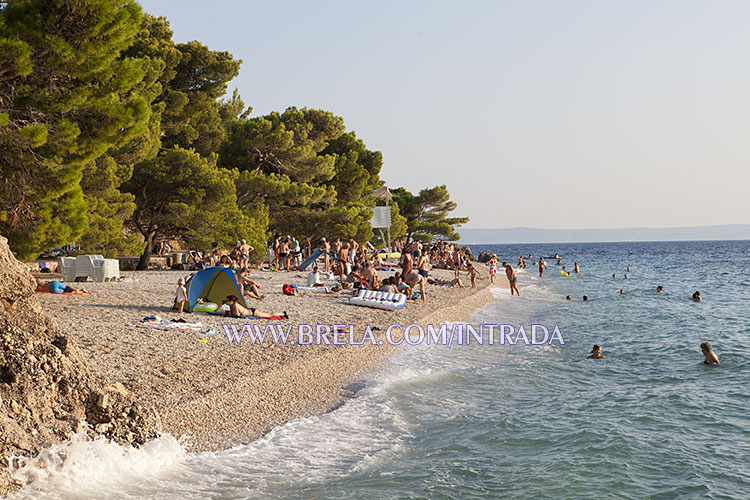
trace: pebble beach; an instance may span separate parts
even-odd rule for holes
[[[239,345],[229,342],[222,325],[258,324],[263,328],[271,322],[296,332],[298,324],[353,325],[356,336],[371,325],[378,340],[383,340],[387,326],[394,323],[424,325],[468,321],[475,310],[492,300],[487,269],[478,264],[482,277],[475,289],[428,286],[426,303],[409,303],[403,310],[389,311],[355,306],[348,303],[349,294],[328,297],[321,291],[312,296],[287,296],[282,293],[283,284],[305,285],[306,272],[253,270],[251,277],[261,284],[265,299],[261,301],[250,300],[247,305],[263,311],[286,311],[290,319],[281,321],[227,318],[198,313],[179,315],[172,307],[178,278],[188,273],[178,271],[124,272],[122,281],[99,283],[78,283],[92,293],[85,295],[38,294],[38,298],[45,312],[55,319],[63,331],[74,339],[86,357],[93,373],[111,383],[120,383],[143,403],[152,406],[160,416],[162,431],[179,438],[188,451],[213,451],[252,441],[273,427],[295,419],[323,413],[339,405],[356,392],[359,377],[377,368],[387,354],[398,348],[385,342],[381,345],[277,345],[269,338],[261,346],[246,340]],[[201,323],[200,332],[138,327],[143,318],[152,314],[171,321],[180,318],[189,323]],[[452,279],[454,271],[434,269],[430,277]],[[55,274],[41,277],[55,280]],[[460,278],[468,284],[463,271]]]

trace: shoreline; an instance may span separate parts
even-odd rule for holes
[[[494,300],[486,267],[476,263],[484,278],[478,281],[476,291],[470,288],[456,289],[430,285],[427,289],[427,303],[410,304],[397,312],[348,305],[348,296],[325,297],[283,296],[281,287],[283,283],[304,284],[297,272],[253,270],[267,298],[247,304],[265,311],[287,310],[290,322],[234,319],[197,313],[180,315],[167,306],[173,296],[176,280],[185,273],[177,271],[157,271],[125,272],[126,281],[111,283],[87,283],[83,286],[94,293],[81,296],[37,295],[44,311],[55,319],[65,333],[73,337],[88,361],[93,373],[110,383],[119,382],[143,403],[152,406],[160,416],[162,431],[180,439],[188,452],[216,451],[251,442],[282,423],[332,411],[354,395],[363,376],[378,369],[398,347],[385,343],[381,345],[276,345],[268,338],[262,346],[244,341],[240,345],[228,343],[221,324],[259,324],[262,329],[271,324],[295,329],[298,324],[353,324],[358,335],[368,324],[380,328],[375,333],[378,340],[383,340],[386,326],[393,323],[422,325],[469,321],[477,309]],[[182,317],[189,322],[201,321],[203,327],[218,330],[216,335],[129,327],[152,313],[167,319]],[[453,271],[433,270],[430,277],[453,277]]]

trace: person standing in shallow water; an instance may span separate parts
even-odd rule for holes
[[[506,262],[503,262],[502,265],[505,269],[507,277],[509,281],[511,296],[513,296],[514,292],[520,297],[520,293],[517,286],[517,276],[512,266]]]
[[[720,360],[713,350],[710,342],[707,341],[700,344],[701,351],[705,357],[704,364],[709,364],[716,365],[720,364]]]

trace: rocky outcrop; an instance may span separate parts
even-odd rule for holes
[[[62,441],[77,433],[105,436],[123,444],[138,445],[157,435],[159,428],[158,416],[152,411],[139,405],[120,383],[110,384],[93,377],[82,354],[70,338],[62,334],[55,321],[44,314],[34,294],[36,283],[26,267],[17,261],[10,251],[6,239],[0,236],[0,496],[20,486],[11,479],[8,472],[9,456],[33,456],[43,448]]]
[[[487,262],[491,259],[493,254],[492,253],[487,251],[483,251],[477,258],[478,262],[482,263],[486,263]]]

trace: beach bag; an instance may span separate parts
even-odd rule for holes
[[[284,295],[297,295],[298,293],[298,289],[296,285],[288,284],[284,284],[282,287],[282,291]]]

